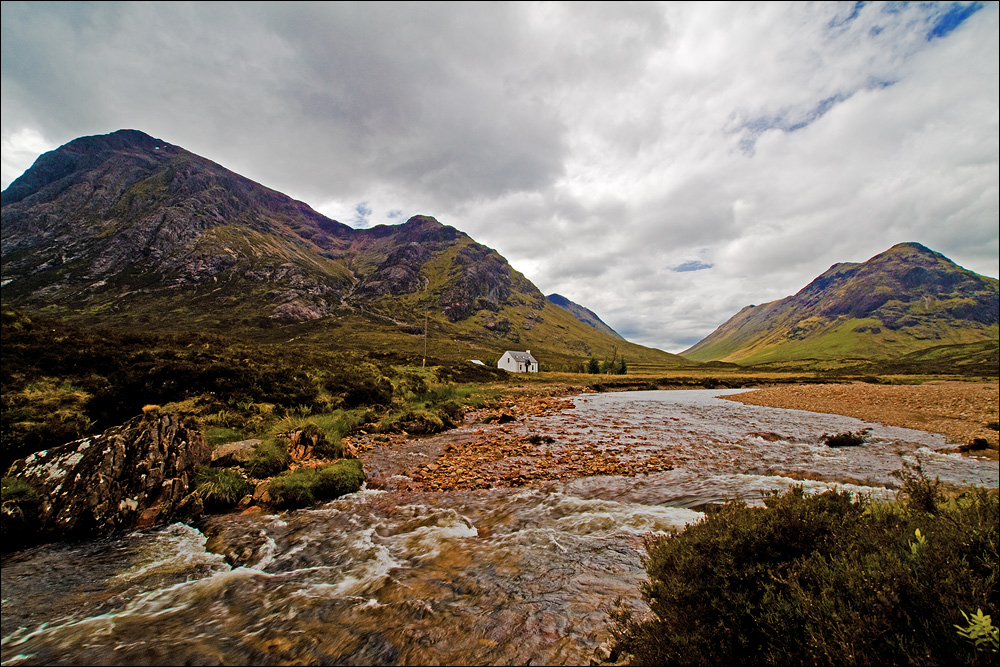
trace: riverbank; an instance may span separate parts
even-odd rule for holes
[[[754,391],[724,397],[729,400],[752,405],[800,410],[853,417],[867,421],[943,434],[958,446],[968,444],[980,437],[989,444],[989,449],[973,451],[973,455],[998,459],[998,432],[996,428],[1000,403],[1000,384],[993,382],[934,381],[919,385],[877,385],[858,382],[847,384],[815,384],[770,386]]]

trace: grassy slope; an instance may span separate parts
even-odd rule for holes
[[[519,305],[504,305],[496,311],[482,310],[465,320],[452,323],[441,313],[438,298],[447,285],[454,257],[472,239],[464,239],[430,260],[421,270],[428,287],[416,293],[384,297],[360,310],[346,308],[329,317],[297,323],[279,323],[267,317],[267,294],[282,287],[272,282],[253,283],[238,279],[213,281],[197,287],[155,288],[155,292],[132,291],[122,298],[96,301],[85,309],[52,305],[41,312],[87,326],[112,326],[166,332],[204,331],[232,335],[253,341],[274,343],[295,340],[325,349],[366,351],[419,364],[424,354],[424,312],[426,307],[428,327],[427,356],[436,362],[453,363],[499,358],[506,350],[531,350],[541,364],[556,371],[579,364],[591,356],[609,361],[615,355],[653,370],[692,366],[679,356],[614,338],[578,321],[571,313],[548,302],[540,294],[518,291],[510,301]],[[348,280],[342,264],[261,233],[220,227],[199,239],[199,249],[213,255],[230,249],[251,269],[287,263],[317,268],[335,280]],[[531,285],[523,276],[511,268],[514,286]]]
[[[873,318],[844,318],[826,322],[804,320],[799,324],[801,329],[810,329],[808,336],[797,339],[780,330],[774,330],[746,344],[742,338],[726,339],[684,356],[695,361],[707,361],[716,359],[744,364],[753,364],[812,360],[836,360],[885,359],[907,355],[930,347],[978,343],[990,338],[995,340],[1000,332],[996,326],[971,329],[929,324],[923,327],[891,331],[883,329],[877,333],[870,331],[859,333],[855,329],[879,327],[882,322]]]
[[[794,296],[742,310],[705,339],[682,354],[685,358],[703,362],[715,360],[752,364],[820,360],[890,359],[935,346],[968,344],[1000,338],[1000,327],[969,313],[979,304],[996,298],[998,280],[968,272],[946,258],[915,244],[899,244],[863,264],[837,264]]]

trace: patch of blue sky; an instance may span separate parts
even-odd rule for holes
[[[898,81],[892,80],[882,79],[874,77],[869,77],[866,83],[866,90],[874,90],[883,89],[893,85]]]
[[[979,1],[969,3],[952,3],[950,8],[943,14],[939,15],[931,28],[926,35],[926,40],[931,41],[937,38],[945,37],[957,28],[970,17],[983,8],[984,3]]]
[[[350,223],[350,226],[356,229],[368,227],[372,210],[367,201],[364,201],[357,204],[355,208],[354,215]]]
[[[832,19],[831,20],[828,25],[829,28],[837,28],[845,25],[856,19],[862,9],[869,3],[862,1],[853,3],[850,14],[846,16],[837,16]]]
[[[826,114],[837,104],[846,100],[850,95],[838,93],[819,101],[812,109],[804,113],[795,113],[791,111],[784,111],[776,115],[760,116],[746,121],[742,124],[740,129],[749,131],[749,136],[745,136],[740,142],[741,148],[745,151],[752,151],[757,137],[764,132],[773,129],[777,129],[786,132],[794,132],[808,126]],[[884,87],[884,85],[872,86],[875,87]]]
[[[700,262],[702,261],[693,260],[681,264],[671,269],[675,272],[690,272],[709,269],[713,267],[715,264]]]

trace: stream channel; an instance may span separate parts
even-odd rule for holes
[[[214,534],[230,558],[211,552],[206,535],[184,524],[92,541],[43,545],[4,557],[2,569],[2,664],[134,664],[586,664],[608,635],[607,609],[619,595],[640,610],[642,537],[648,533],[673,533],[700,519],[705,505],[737,498],[760,504],[762,493],[802,484],[808,493],[838,488],[890,499],[898,482],[890,473],[918,457],[926,473],[956,484],[999,485],[996,462],[934,452],[947,444],[944,436],[816,413],[745,405],[715,397],[743,390],[684,390],[575,395],[573,408],[508,424],[505,428],[553,437],[546,446],[557,453],[597,447],[640,462],[652,453],[671,455],[674,469],[632,476],[577,477],[543,482],[531,487],[435,492],[406,490],[403,476],[394,490],[364,490],[308,510],[213,517]],[[374,451],[365,463],[384,472],[432,459],[447,443],[488,427],[480,423],[429,438],[394,456],[413,459],[396,464]],[[822,435],[872,428],[869,445],[835,449],[824,446]]]

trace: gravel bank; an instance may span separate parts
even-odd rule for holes
[[[937,381],[919,385],[872,385],[867,383],[776,386],[725,397],[726,399],[754,405],[802,410],[848,416],[888,425],[923,430],[943,434],[956,444],[970,443],[974,438],[985,438],[992,449],[972,453],[997,458],[998,431],[988,425],[997,422],[1000,399],[1000,383]]]

